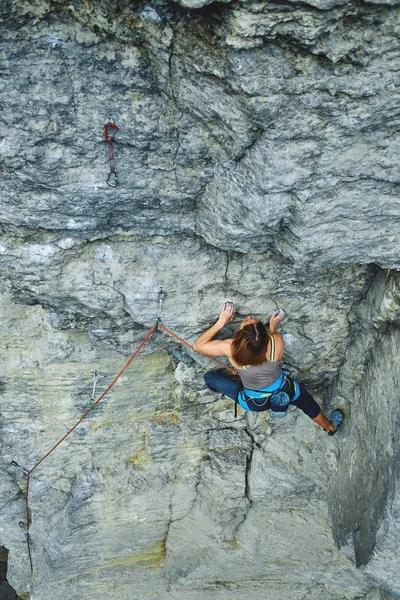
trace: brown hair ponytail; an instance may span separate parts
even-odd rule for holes
[[[248,365],[259,365],[266,361],[266,353],[268,341],[268,334],[265,326],[259,321],[245,326],[237,332],[232,343],[231,350],[234,361],[239,365],[247,366]]]

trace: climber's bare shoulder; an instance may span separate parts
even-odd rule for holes
[[[224,340],[212,340],[202,343],[195,342],[193,347],[196,351],[206,355],[215,357],[220,356],[225,356],[231,359],[231,346],[234,339],[226,339]]]

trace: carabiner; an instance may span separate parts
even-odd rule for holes
[[[12,460],[10,464],[20,470],[28,477],[30,473],[27,469],[25,469],[18,464],[15,460]]]
[[[159,304],[163,301],[165,300],[167,294],[163,288],[161,285],[158,293],[157,296],[157,301]]]
[[[104,130],[104,135],[107,142],[110,138],[113,140],[115,136],[118,131],[118,126],[111,121],[111,119],[110,118],[106,124],[105,123]],[[113,131],[112,133],[110,132],[109,134],[109,129],[110,127]]]
[[[106,183],[111,187],[116,187],[118,182],[117,173],[116,171],[110,171],[107,178]]]

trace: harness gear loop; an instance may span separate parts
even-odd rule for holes
[[[162,302],[165,300],[166,296],[167,295],[162,286],[161,286],[157,296],[158,307],[157,318],[156,324],[158,325],[160,323],[161,319]]]
[[[104,127],[104,133],[105,139],[107,143],[108,153],[109,169],[109,173],[106,182],[110,187],[116,187],[118,182],[116,166],[115,167],[114,149],[113,144],[114,140],[119,128],[114,122],[109,118],[107,122]]]
[[[16,461],[12,460],[10,464],[15,467],[22,471],[28,478],[29,475],[29,471],[20,466]]]

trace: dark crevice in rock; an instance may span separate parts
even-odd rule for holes
[[[10,585],[7,580],[7,570],[8,556],[9,552],[8,549],[0,545],[0,600],[22,600],[15,591]]]
[[[250,453],[249,455],[246,455],[245,476],[245,490],[244,494],[249,502],[248,511],[252,504],[251,493],[250,495],[249,477],[251,472],[253,452],[254,452],[254,446],[261,447],[259,443],[256,440],[251,428],[248,426],[244,428],[244,432],[248,435],[252,443]],[[245,514],[244,519],[247,518]]]
[[[257,143],[261,139],[265,132],[266,127],[264,128],[260,128],[255,130],[252,134],[253,138],[249,142],[248,144],[243,147],[240,154],[237,154],[234,158],[234,163],[240,163],[248,154]]]
[[[227,287],[228,273],[230,261],[230,253],[228,250],[226,253],[226,263],[224,275],[224,287]],[[228,297],[227,300],[229,300]]]
[[[170,93],[171,97],[174,102],[175,106],[178,106],[177,98],[176,98],[174,86],[174,80],[173,65],[175,46],[175,33],[173,29],[172,37],[170,42],[170,46],[168,58],[168,67],[169,79]]]
[[[246,426],[244,429],[244,432],[248,435],[251,440],[253,445],[255,445],[259,448],[263,447],[261,445],[261,444],[257,441],[253,431],[252,430],[250,426]]]

